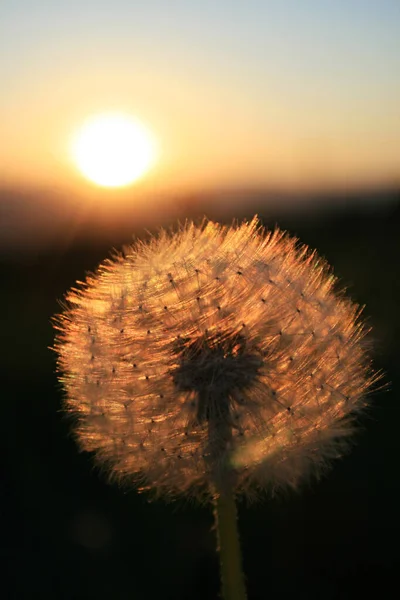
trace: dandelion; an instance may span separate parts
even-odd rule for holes
[[[365,405],[365,395],[376,378],[370,368],[364,340],[366,331],[360,319],[360,309],[336,290],[336,281],[325,261],[282,231],[265,232],[256,217],[250,223],[229,227],[206,221],[199,227],[189,222],[174,234],[163,231],[147,243],[136,243],[105,263],[81,285],[67,294],[64,314],[56,319],[57,334],[55,347],[68,410],[77,417],[76,433],[82,449],[94,451],[100,464],[107,466],[112,476],[161,493],[214,498],[218,510],[221,553],[225,528],[223,513],[235,521],[233,496],[251,497],[259,490],[275,491],[295,486],[311,475],[318,475],[331,460],[343,452],[353,428],[354,417]],[[244,598],[244,587],[240,581],[224,581],[225,598]],[[237,554],[224,562],[238,569]]]

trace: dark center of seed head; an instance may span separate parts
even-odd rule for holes
[[[254,349],[249,350],[245,336],[238,334],[207,333],[195,339],[187,338],[181,338],[176,342],[175,351],[178,361],[178,365],[172,373],[174,383],[179,391],[194,392],[196,396],[196,420],[199,425],[207,422],[217,428],[224,427],[233,422],[231,412],[235,409],[236,399],[238,404],[241,393],[250,388],[257,377],[261,366],[261,357]]]

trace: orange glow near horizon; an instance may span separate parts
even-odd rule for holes
[[[339,119],[332,107],[321,105],[312,118],[294,103],[289,112],[271,97],[268,106],[259,109],[260,121],[253,116],[252,105],[257,102],[249,96],[239,99],[220,89],[218,103],[214,105],[214,91],[204,90],[202,94],[195,94],[190,87],[177,80],[174,87],[180,90],[179,100],[162,92],[165,83],[161,78],[156,81],[157,90],[151,98],[138,88],[134,90],[127,85],[113,91],[112,98],[97,99],[83,78],[77,76],[67,94],[53,103],[48,87],[25,114],[16,101],[3,111],[2,135],[5,142],[0,149],[0,185],[14,187],[51,188],[84,197],[96,194],[107,200],[107,187],[102,190],[100,181],[93,183],[94,177],[81,177],[71,151],[72,137],[89,115],[115,114],[140,115],[144,123],[149,123],[161,149],[149,169],[133,182],[135,192],[174,194],[178,192],[193,194],[220,188],[270,188],[296,192],[310,188],[326,189],[377,185],[398,184],[399,162],[399,134],[391,126],[392,118],[389,104],[385,116],[371,128],[365,121],[365,129],[352,118]],[[129,182],[125,182],[125,191],[130,192]],[[103,169],[96,163],[102,177]],[[135,102],[125,100],[134,97]]]

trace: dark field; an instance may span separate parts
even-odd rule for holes
[[[217,599],[219,592],[219,574],[212,509],[182,502],[149,501],[148,496],[107,484],[105,476],[94,469],[90,455],[79,454],[70,433],[70,425],[61,412],[62,392],[55,376],[55,356],[48,348],[54,340],[50,317],[60,309],[57,301],[72,284],[108,256],[110,247],[129,242],[128,228],[140,235],[140,231],[128,225],[114,234],[85,242],[79,235],[66,246],[53,240],[52,245],[24,254],[1,256],[2,387],[1,420],[4,468],[2,498],[2,557],[4,598],[69,600],[102,599]],[[354,301],[366,305],[365,314],[373,330],[375,368],[384,370],[387,387],[372,396],[370,412],[364,417],[353,452],[337,463],[327,477],[297,493],[249,506],[239,504],[239,520],[249,600],[287,598],[314,600],[351,599],[372,596],[390,599],[398,585],[400,518],[400,422],[398,350],[400,335],[400,197],[398,193],[366,202],[347,203],[345,197],[336,209],[278,212],[255,202],[234,213],[226,209],[224,220],[260,213],[265,225],[287,229],[326,258]]]

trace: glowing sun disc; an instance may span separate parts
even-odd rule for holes
[[[119,114],[103,114],[88,119],[73,140],[72,148],[73,158],[79,169],[86,178],[100,186],[109,187],[122,187],[135,181],[145,174],[152,166],[156,158],[156,151],[155,142],[151,134],[142,123],[134,118]]]

